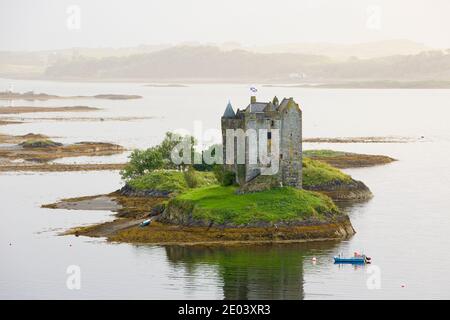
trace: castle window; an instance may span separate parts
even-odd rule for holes
[[[283,154],[280,154],[280,159],[283,159]]]
[[[267,135],[267,139],[269,139],[270,140],[272,136],[271,137],[271,132],[268,132]]]
[[[274,120],[271,120],[271,126],[273,127],[275,123],[274,124]]]

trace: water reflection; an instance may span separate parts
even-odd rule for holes
[[[167,257],[172,267],[179,271],[180,269],[189,274],[193,274],[197,268],[207,266],[214,267],[222,281],[224,299],[288,299],[295,300],[304,298],[304,288],[303,268],[304,263],[311,263],[312,257],[319,253],[323,256],[330,258],[338,243],[334,242],[322,242],[318,243],[284,244],[230,247],[193,247],[171,246],[165,247]],[[324,260],[323,257],[317,260]]]

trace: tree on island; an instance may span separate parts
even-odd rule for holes
[[[184,170],[189,166],[184,164],[178,165],[174,164],[171,159],[171,153],[179,144],[186,140],[191,143],[191,157],[194,153],[195,139],[191,136],[182,136],[178,134],[170,132],[166,132],[165,137],[160,144],[144,150],[135,149],[129,157],[129,162],[120,173],[124,180],[132,179],[146,174],[155,170]]]
[[[187,185],[192,188],[198,185],[197,171],[208,172],[213,172],[219,184],[224,185],[232,185],[235,181],[235,177],[234,173],[227,170],[222,164],[222,145],[212,145],[200,153],[196,152],[194,148],[196,141],[192,136],[184,136],[171,132],[166,132],[165,136],[162,142],[157,145],[144,150],[135,149],[130,155],[128,163],[120,173],[123,180],[128,181],[139,178],[156,170],[181,170]],[[190,141],[191,149],[191,159],[202,159],[201,163],[176,165],[171,158],[171,154],[182,141]],[[206,155],[211,158],[215,159],[211,164],[204,161]],[[215,156],[218,151],[219,153],[218,157]]]

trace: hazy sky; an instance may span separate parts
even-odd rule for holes
[[[204,43],[213,42],[237,41],[245,45],[304,42],[354,43],[390,39],[409,39],[435,47],[450,47],[450,0],[246,0],[43,0],[0,0],[0,50],[33,50],[78,47],[119,47],[143,44],[174,43],[195,41]]]

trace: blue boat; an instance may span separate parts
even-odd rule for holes
[[[371,258],[363,254],[364,255],[355,254],[355,256],[351,257],[344,257],[340,255],[339,256],[335,256],[334,259],[335,264],[367,264],[371,263]]]
[[[152,220],[150,219],[146,219],[148,220],[145,220],[138,225],[141,227],[145,227],[149,225],[150,225]]]

